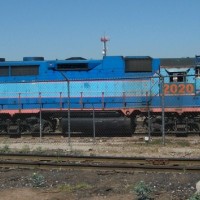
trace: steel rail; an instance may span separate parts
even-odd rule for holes
[[[49,155],[27,154],[0,154],[0,167],[3,168],[7,167],[16,168],[38,168],[45,169],[49,168],[58,169],[74,168],[89,169],[99,169],[114,170],[151,171],[165,171],[200,172],[200,159],[198,158],[191,159],[181,158],[156,158],[134,157],[120,157],[98,156],[84,156],[62,155]]]
[[[102,164],[73,163],[54,163],[36,162],[16,161],[0,161],[0,167],[3,168],[17,168],[38,169],[57,169],[61,170],[68,169],[89,169],[104,170],[127,171],[144,171],[165,172],[196,172],[200,173],[200,166],[193,167],[179,166],[157,166],[151,165],[153,166],[139,165],[132,165],[106,164]]]

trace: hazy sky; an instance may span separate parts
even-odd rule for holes
[[[0,57],[4,57],[8,60],[21,60],[26,56],[43,56],[47,59],[63,59],[74,56],[79,56],[87,58],[102,58],[102,44],[100,41],[100,37],[105,34],[111,38],[108,44],[108,55],[139,56],[147,55],[154,57],[191,57],[200,53],[200,0],[0,0]]]

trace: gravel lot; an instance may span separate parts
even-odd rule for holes
[[[142,173],[137,172],[133,173],[127,172],[104,171],[74,170],[53,170],[47,171],[43,170],[1,169],[0,174],[0,199],[10,200],[13,199],[19,200],[31,199],[35,200],[40,199],[53,200],[57,199],[61,200],[68,199],[95,200],[108,199],[113,200],[122,199],[126,200],[133,199],[138,199],[136,194],[133,191],[134,186],[141,181],[145,182],[153,191],[151,197],[154,199],[188,199],[196,190],[196,184],[200,179],[200,174],[196,173]],[[195,135],[184,138],[166,137],[164,146],[163,141],[161,137],[155,137],[148,143],[144,142],[144,137],[140,136],[116,138],[96,138],[95,142],[92,138],[71,138],[69,146],[68,138],[59,137],[39,138],[20,138],[16,139],[4,138],[0,138],[0,148],[1,152],[18,151],[24,153],[30,151],[44,153],[44,152],[59,153],[63,153],[82,155],[107,155],[122,156],[175,157],[181,157],[200,158],[200,152],[199,148],[200,144],[200,137]],[[34,172],[38,177],[42,177],[40,186],[36,187],[34,184]]]

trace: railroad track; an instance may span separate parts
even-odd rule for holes
[[[103,170],[136,171],[143,171],[166,172],[196,172],[200,173],[200,159],[187,159],[183,158],[179,159],[171,158],[155,158],[133,157],[115,157],[93,156],[83,156],[61,155],[48,155],[26,154],[0,154],[0,168],[13,168],[44,169],[88,169]]]

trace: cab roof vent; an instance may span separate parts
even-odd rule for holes
[[[44,57],[23,57],[23,61],[44,61]]]
[[[0,62],[5,62],[5,58],[0,58]]]

